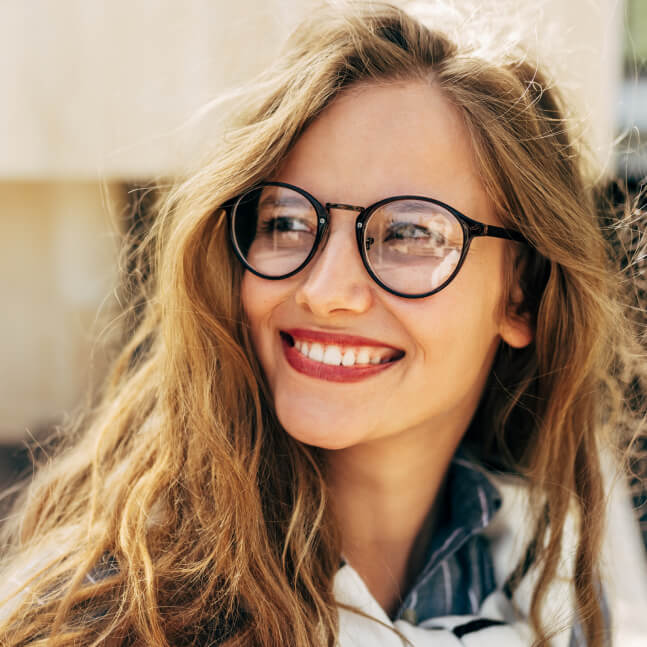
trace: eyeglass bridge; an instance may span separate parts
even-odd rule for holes
[[[328,212],[331,209],[341,209],[355,211],[360,212],[364,211],[364,207],[351,205],[342,203],[325,203],[325,207]]]

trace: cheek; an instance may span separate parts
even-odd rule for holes
[[[243,309],[248,316],[261,317],[269,314],[279,306],[290,299],[295,289],[295,282],[292,278],[275,281],[261,278],[246,270],[241,282],[241,298]]]
[[[484,365],[488,363],[499,338],[498,314],[501,295],[501,287],[496,275],[491,282],[474,272],[469,271],[459,275],[448,288],[419,302],[399,304],[399,320],[408,331],[428,371],[438,370],[448,377],[461,381],[461,377],[479,379]]]
[[[251,338],[257,357],[267,375],[270,371],[275,362],[271,356],[272,350],[275,346],[278,325],[274,316],[289,297],[290,291],[288,281],[268,281],[246,271],[241,281],[241,300],[243,310],[250,328]]]
[[[282,301],[280,282],[266,280],[256,276],[250,272],[246,271],[243,276],[241,287],[241,296],[242,306],[253,331],[262,325],[263,321],[267,320],[278,304]]]
[[[259,297],[261,296],[258,284],[252,279],[256,278],[249,272],[245,270],[241,283],[241,301],[243,310],[250,323],[255,319],[257,307],[259,302]]]
[[[260,333],[263,327],[263,323],[267,318],[272,309],[272,305],[268,298],[268,291],[264,289],[263,284],[267,282],[254,275],[249,272],[245,272],[241,285],[241,295],[242,307],[249,324],[252,342],[257,355],[262,365],[266,363],[264,358],[262,337]]]

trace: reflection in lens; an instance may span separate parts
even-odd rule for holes
[[[250,266],[260,273],[269,276],[282,276],[295,270],[305,261],[313,247],[317,232],[317,214],[315,208],[306,198],[296,191],[281,186],[263,186],[252,190],[242,196],[234,207],[233,220],[233,232],[239,250]]]
[[[448,210],[431,202],[419,200],[395,200],[384,205],[373,212],[366,226],[365,239],[366,256],[373,271],[384,284],[395,291],[405,294],[423,294],[439,287],[449,278],[459,263],[463,247],[464,233],[459,220]]]

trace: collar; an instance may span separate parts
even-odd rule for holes
[[[446,505],[442,521],[430,538],[424,550],[423,566],[403,599],[395,617],[403,617],[415,622],[439,611],[439,594],[443,601],[443,608],[447,607],[445,597],[453,587],[451,571],[448,567],[448,560],[458,560],[461,549],[473,538],[487,528],[502,504],[501,495],[486,474],[485,470],[472,460],[463,449],[459,448],[449,466],[446,489]],[[479,598],[476,603],[495,586],[487,542],[477,542],[471,549],[467,560],[473,562],[469,569],[470,587],[463,579],[464,596],[468,596],[468,590]],[[438,572],[441,567],[446,571],[439,587]],[[469,604],[466,598],[459,607]],[[444,594],[440,595],[442,587]]]

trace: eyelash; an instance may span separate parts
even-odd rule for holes
[[[281,221],[298,220],[298,219],[283,216],[279,217],[273,217],[266,220],[261,221],[261,225],[259,229],[261,233],[270,233],[276,231],[284,231],[301,232],[308,233],[307,229],[303,229],[289,230],[290,229],[281,230],[276,227],[276,224]]]

